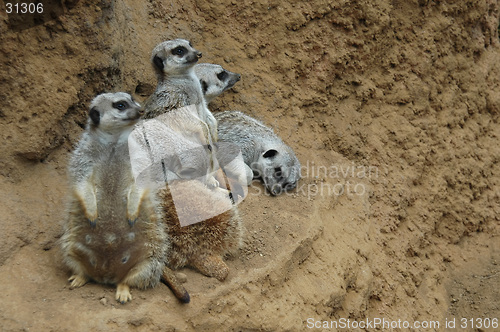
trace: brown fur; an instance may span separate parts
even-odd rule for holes
[[[162,190],[159,195],[161,197],[164,216],[164,222],[171,241],[171,248],[167,254],[166,262],[169,267],[176,269],[186,266],[192,266],[204,274],[222,281],[227,277],[229,269],[222,259],[225,254],[235,253],[241,244],[242,234],[242,228],[237,209],[229,203],[229,210],[201,222],[181,227],[177,209],[182,207],[174,205],[171,190],[175,190],[177,186],[182,185],[182,190],[176,191],[176,200],[184,201],[188,213],[202,216],[219,208],[228,208],[228,198],[223,193],[209,189],[196,179],[185,182],[172,182],[168,188]]]

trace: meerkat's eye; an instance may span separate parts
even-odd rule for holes
[[[222,81],[226,79],[227,75],[227,72],[225,71],[223,71],[217,74],[217,78]]]
[[[113,108],[117,109],[121,111],[122,111],[128,108],[129,106],[127,102],[123,101],[119,101],[112,104]]]
[[[174,55],[183,56],[187,51],[187,49],[186,48],[182,46],[179,46],[177,47],[172,50],[172,54]]]

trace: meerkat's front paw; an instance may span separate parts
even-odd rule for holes
[[[130,294],[130,290],[128,285],[124,284],[118,284],[117,287],[116,296],[115,294],[115,299],[122,304],[124,304],[127,302],[132,300],[132,295]]]
[[[133,227],[135,224],[138,218],[136,216],[135,218],[133,217],[130,218],[129,216],[128,221],[128,225],[129,223],[130,227]]]
[[[71,283],[70,285],[70,289],[78,288],[84,285],[88,282],[88,278],[84,277],[86,276],[77,275],[73,275],[67,280]]]
[[[87,216],[87,220],[92,228],[95,228],[97,224],[97,214],[95,217]]]
[[[90,226],[94,228],[96,226],[98,217],[97,209],[97,205],[95,204],[87,204],[85,207],[85,216],[90,225]]]
[[[139,212],[140,199],[139,198],[135,193],[129,193],[129,195],[127,205],[127,218],[128,222],[131,227],[134,226],[138,218]]]
[[[75,189],[76,196],[78,197],[82,205],[84,212],[84,214],[89,223],[91,227],[95,227],[97,222],[98,216],[97,202],[95,194],[95,189],[90,182],[84,182],[78,184]]]
[[[128,222],[131,227],[134,226],[138,218],[141,205],[145,191],[140,189],[133,185],[130,190],[128,194],[127,201],[127,216]]]
[[[132,227],[134,226],[138,218],[139,212],[139,206],[129,199],[128,201],[127,208],[127,218],[128,224]]]

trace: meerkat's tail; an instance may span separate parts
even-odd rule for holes
[[[190,296],[189,294],[178,279],[177,278],[172,270],[166,266],[165,266],[163,270],[162,276],[162,280],[172,291],[178,300],[184,303],[189,303],[190,301]]]

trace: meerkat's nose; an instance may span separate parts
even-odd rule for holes
[[[196,54],[198,59],[202,58],[202,53],[201,52],[197,52]]]

